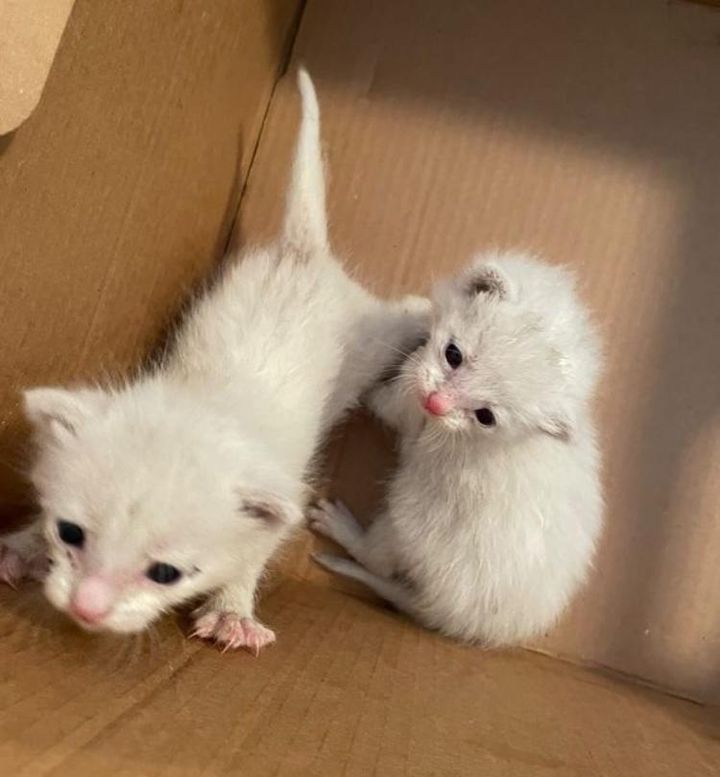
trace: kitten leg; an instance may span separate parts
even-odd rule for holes
[[[313,554],[313,559],[321,566],[327,570],[347,578],[363,583],[383,599],[391,604],[399,610],[411,615],[415,615],[415,608],[412,595],[402,584],[372,573],[354,561],[329,554]]]
[[[358,553],[362,553],[365,531],[348,508],[340,501],[331,502],[325,499],[320,499],[316,507],[310,507],[310,528],[328,537],[340,545],[354,557]]]
[[[24,579],[41,580],[45,577],[48,567],[46,545],[41,520],[36,520],[22,530],[0,537],[0,582],[5,583],[14,589]]]
[[[191,635],[214,641],[223,648],[223,652],[232,649],[245,648],[257,656],[261,648],[271,644],[276,640],[274,632],[257,621],[253,615],[255,590],[259,573],[255,575],[249,575],[223,587],[195,612],[195,628]]]
[[[334,426],[342,415],[361,402],[378,381],[386,380],[397,374],[409,353],[413,352],[425,338],[429,325],[430,301],[417,297],[407,297],[402,300],[390,303],[371,298],[365,290],[348,289],[348,309],[347,326],[343,333],[345,356],[333,392],[326,405],[325,418],[328,426]]]
[[[422,427],[425,419],[419,399],[409,395],[397,378],[380,383],[366,396],[366,404],[373,414],[387,426],[396,431],[403,437],[416,435]]]
[[[387,525],[380,515],[367,531],[359,524],[349,509],[340,500],[334,503],[323,499],[314,507],[310,508],[309,526],[313,530],[331,539],[342,547],[361,564],[382,577],[393,575],[394,562],[389,549],[391,545],[386,535]]]

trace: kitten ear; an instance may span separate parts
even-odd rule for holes
[[[540,431],[565,442],[569,442],[571,438],[573,427],[571,420],[561,414],[551,414],[541,420],[539,424]]]
[[[52,388],[36,388],[25,391],[23,395],[25,414],[38,432],[59,439],[75,436],[80,426],[103,408],[106,395],[102,391],[83,389],[74,391]]]
[[[240,493],[240,510],[246,515],[260,522],[269,528],[278,528],[299,523],[303,516],[302,511],[299,506],[290,500],[268,492],[254,490],[248,491],[243,489]]]
[[[475,297],[481,294],[494,295],[502,299],[506,298],[509,293],[509,283],[507,279],[498,268],[492,265],[483,265],[476,268],[471,272],[467,285],[467,292],[469,296]]]

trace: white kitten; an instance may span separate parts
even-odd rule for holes
[[[319,141],[319,112],[312,82],[303,70],[298,77],[303,113],[282,235],[275,245],[246,252],[194,309],[179,334],[174,351],[165,363],[133,383],[113,390],[40,388],[25,392],[26,411],[35,427],[39,451],[32,475],[44,516],[44,530],[53,564],[44,586],[50,601],[86,628],[128,632],[141,630],[167,610],[200,595],[213,593],[196,615],[196,633],[230,647],[244,646],[256,651],[274,639],[274,634],[255,620],[253,610],[256,585],[268,559],[301,519],[310,462],[325,432],[371,383],[394,346],[379,339],[409,320],[399,307],[382,304],[349,278],[331,254],[327,236],[324,183]],[[4,577],[11,577],[18,557],[5,547]]]
[[[600,364],[599,344],[568,272],[522,255],[488,255],[479,257],[465,273],[436,289],[428,340],[405,363],[397,379],[382,385],[370,398],[375,413],[401,433],[402,448],[400,469],[391,484],[385,510],[365,532],[344,507],[325,502],[311,513],[311,527],[335,539],[360,563],[321,554],[317,560],[329,569],[362,582],[424,624],[453,636],[494,646],[520,643],[552,625],[585,577],[601,526],[602,502],[597,448],[589,407]]]

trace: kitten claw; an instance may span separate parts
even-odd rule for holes
[[[244,648],[257,657],[261,649],[275,642],[275,633],[250,617],[244,617],[232,612],[209,611],[199,616],[195,623],[195,628],[189,637],[213,640],[217,645],[222,647],[223,654],[230,650]]]

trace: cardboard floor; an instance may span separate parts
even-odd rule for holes
[[[418,629],[389,610],[321,586],[287,580],[265,598],[260,613],[277,628],[279,643],[256,659],[247,654],[225,654],[186,638],[172,620],[138,643],[112,639],[91,639],[42,608],[36,613],[29,593],[20,602],[5,590],[0,595],[0,772],[5,775],[58,775],[76,777],[279,775],[411,777],[679,777],[715,777],[720,763],[720,717],[713,711],[549,658],[525,652],[485,654]]]
[[[661,0],[531,3],[514,0],[342,0],[213,0],[209,3],[77,0],[38,108],[15,134],[0,138],[0,308],[1,522],[25,496],[15,466],[27,434],[18,412],[18,387],[41,382],[80,380],[125,371],[145,354],[188,288],[211,271],[234,225],[235,245],[270,238],[277,226],[298,113],[291,75],[276,82],[294,40],[291,67],[303,60],[317,81],[331,184],[329,202],[334,243],[362,280],[382,294],[421,290],[486,245],[522,245],[577,267],[608,342],[608,371],[598,409],[606,454],[607,531],[592,579],[568,616],[535,648],[617,670],[698,700],[720,701],[719,524],[720,466],[718,319],[720,163],[720,14],[711,8]],[[311,566],[307,553],[313,542],[305,533],[280,558],[260,607],[260,616],[277,630],[279,643],[256,659],[187,640],[183,619],[169,618],[137,641],[84,635],[49,609],[36,590],[0,591],[0,775],[284,775],[663,777],[720,773],[719,708],[684,701],[614,676],[526,651],[485,653],[430,634]],[[327,486],[367,519],[377,506],[392,460],[390,436],[360,416],[333,442]]]

